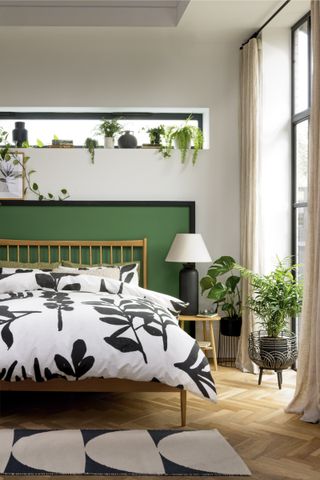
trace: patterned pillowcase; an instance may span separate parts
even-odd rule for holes
[[[104,266],[85,267],[85,266],[76,268],[63,266],[63,265],[53,270],[54,273],[82,274],[94,276],[110,278],[134,285],[138,286],[139,282],[139,277],[138,270],[139,264],[134,263],[132,264],[127,264],[119,266],[112,265]]]
[[[28,290],[36,290],[40,288],[37,282],[36,277],[36,273],[43,274],[41,271],[36,269],[27,271],[15,273],[14,270],[12,273],[0,274],[0,294],[8,293],[21,292]]]

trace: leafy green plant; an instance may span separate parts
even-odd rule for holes
[[[40,139],[36,139],[36,145],[32,146],[34,148],[43,148],[44,146],[44,144]],[[31,146],[28,141],[24,141],[22,144],[22,148],[30,148]]]
[[[286,329],[288,318],[295,316],[301,312],[302,305],[303,287],[302,283],[296,279],[294,273],[298,266],[289,264],[291,259],[287,258],[282,261],[278,260],[278,263],[275,269],[267,275],[261,275],[253,272],[239,265],[236,266],[243,276],[247,278],[252,288],[252,292],[248,297],[246,306],[254,312],[260,320],[260,324],[267,333],[268,337],[278,337],[281,331]]]
[[[92,165],[93,163],[94,165],[95,151],[95,147],[96,149],[98,145],[98,141],[92,138],[88,137],[85,141],[85,147],[87,148],[90,155]]]
[[[151,145],[153,145],[157,146],[161,145],[161,137],[165,135],[165,129],[164,125],[160,125],[157,127],[151,128],[147,130],[147,132],[149,135]]]
[[[105,137],[112,137],[112,138],[118,133],[122,133],[123,129],[122,125],[119,123],[117,119],[107,120],[103,119],[101,124],[97,127],[97,134],[101,134]]]
[[[225,312],[227,317],[236,318],[241,316],[241,298],[239,284],[241,277],[233,273],[236,263],[234,259],[230,256],[222,256],[215,260],[208,270],[207,275],[202,278],[200,282],[202,293],[207,292],[207,297],[219,306],[223,312]],[[229,272],[231,274],[226,277]]]
[[[181,162],[184,163],[186,159],[188,150],[191,146],[192,141],[193,142],[192,163],[195,164],[197,160],[198,156],[199,150],[203,149],[203,134],[200,128],[189,124],[189,122],[192,118],[191,114],[187,119],[185,123],[182,127],[175,127],[173,126],[165,128],[164,143],[160,148],[160,151],[165,159],[166,158],[171,157],[172,152],[175,142],[177,147],[181,153]]]
[[[22,172],[22,176],[26,182],[26,186],[24,190],[24,194],[29,190],[35,195],[37,196],[39,201],[44,200],[64,200],[69,198],[69,194],[66,188],[62,188],[57,196],[56,196],[49,192],[50,193],[45,194],[41,192],[39,187],[36,182],[32,182],[31,177],[36,171],[27,169],[27,162],[29,161],[30,157],[26,155],[23,156],[23,160],[21,161],[17,151],[12,151],[10,143],[8,143],[8,133],[0,126],[0,162],[3,163],[11,161],[13,165],[20,165]]]

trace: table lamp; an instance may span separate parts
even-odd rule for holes
[[[166,258],[166,262],[176,262],[183,263],[183,267],[180,271],[179,276],[179,298],[190,305],[181,312],[185,315],[193,315],[198,314],[198,295],[199,283],[198,272],[195,267],[195,262],[211,262],[212,260],[203,240],[201,234],[177,233],[175,237]]]

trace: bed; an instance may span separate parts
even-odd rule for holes
[[[95,276],[89,277],[88,272],[74,273],[60,273],[29,271],[16,271],[7,275],[0,275],[5,284],[21,281],[21,285],[17,287],[18,293],[9,288],[9,293],[0,294],[0,321],[2,348],[0,343],[0,391],[8,391],[115,392],[177,392],[180,396],[181,422],[183,427],[186,423],[187,391],[183,382],[174,382],[176,373],[169,380],[170,385],[152,376],[145,381],[126,378],[112,378],[108,369],[107,378],[101,378],[100,371],[91,378],[89,369],[86,374],[69,381],[67,360],[63,362],[64,356],[56,354],[54,358],[58,358],[64,375],[60,375],[46,367],[38,379],[31,378],[21,366],[22,375],[12,371],[9,378],[9,358],[13,348],[12,332],[3,334],[9,323],[8,319],[14,309],[12,305],[19,305],[19,312],[23,312],[27,301],[39,302],[33,316],[41,319],[42,311],[39,305],[47,305],[46,318],[56,313],[56,297],[62,294],[65,308],[67,317],[75,312],[68,312],[68,302],[73,304],[80,303],[82,309],[89,308],[95,312],[94,322],[105,327],[126,330],[125,319],[115,311],[115,305],[119,308],[119,302],[125,302],[127,309],[141,308],[134,318],[144,317],[144,323],[133,329],[135,334],[139,327],[148,338],[151,357],[160,336],[162,342],[170,329],[176,343],[175,348],[171,348],[174,355],[181,350],[180,329],[177,321],[161,302],[168,302],[167,296],[154,297],[155,293],[147,290],[147,239],[115,241],[35,240],[21,240],[1,239],[0,244],[1,257],[9,261],[40,262],[76,263],[84,269],[103,264],[122,264],[139,262],[140,286],[133,286],[124,280],[111,279]],[[173,363],[182,371],[182,377],[186,378],[187,367],[189,376],[197,372],[197,378],[193,378],[196,385],[191,391],[215,401],[215,387],[207,361],[194,340],[188,336],[184,339],[190,346],[190,354],[185,361]],[[138,356],[132,341],[129,345],[124,345],[120,333],[117,337],[113,333],[103,339],[111,351],[130,359]],[[78,364],[83,371],[83,361],[92,358],[86,348],[78,343],[77,348],[84,350]],[[161,318],[162,326],[158,331],[150,316]],[[121,369],[121,376],[127,377],[127,359]],[[109,302],[107,306],[112,315],[101,317],[107,311],[105,302],[101,307],[101,301],[106,302],[106,297]],[[43,281],[56,282],[55,291],[50,291],[51,286]],[[36,288],[29,288],[36,277],[40,285]],[[24,320],[23,320],[16,335],[19,340]],[[141,367],[137,365],[135,374],[139,379]],[[118,364],[120,357],[113,356],[113,362]],[[57,330],[63,331],[61,318]],[[161,367],[167,376],[169,368]],[[153,305],[158,307],[155,315]],[[136,302],[139,296],[139,308]],[[8,365],[4,363],[8,356]],[[44,371],[51,373],[43,375]],[[144,310],[142,315],[141,304]]]

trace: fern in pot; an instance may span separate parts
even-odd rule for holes
[[[181,162],[185,163],[187,156],[188,151],[193,143],[192,156],[192,160],[193,166],[196,162],[198,157],[199,150],[203,150],[203,134],[200,128],[193,125],[189,123],[193,116],[189,116],[186,121],[184,125],[180,127],[167,127],[165,130],[164,140],[164,144],[160,146],[160,151],[165,158],[171,157],[172,151],[174,146],[180,150],[181,156]]]
[[[222,335],[236,337],[240,336],[242,323],[241,314],[241,296],[239,287],[241,276],[234,271],[236,264],[235,260],[230,256],[222,256],[215,260],[208,270],[207,274],[200,281],[202,294],[206,293],[207,297],[212,300],[223,315],[220,322],[220,331]]]

